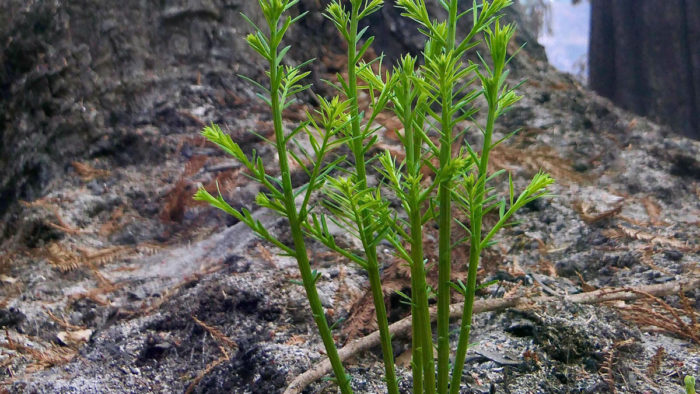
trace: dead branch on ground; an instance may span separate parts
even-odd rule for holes
[[[657,296],[639,291],[640,299],[632,305],[615,306],[626,320],[632,321],[643,329],[668,333],[694,342],[700,345],[700,326],[698,323],[698,317],[700,314],[688,301],[684,294],[680,292],[681,303],[684,308],[675,308],[659,298]]]
[[[198,374],[188,387],[185,394],[191,394],[204,377],[219,365],[230,360],[231,357],[225,348],[224,345],[232,350],[238,349],[238,345],[215,327],[208,325],[194,316],[191,316],[194,321],[201,327],[207,331],[219,344],[218,347],[222,355],[222,356],[207,365],[205,369]]]

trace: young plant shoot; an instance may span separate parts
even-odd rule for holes
[[[388,209],[388,202],[382,201],[379,189],[373,190],[368,187],[365,157],[377,138],[374,134],[377,129],[373,124],[373,119],[384,109],[392,91],[383,89],[378,97],[371,96],[369,121],[363,123],[364,112],[359,110],[358,64],[372,44],[374,37],[366,37],[363,45],[358,49],[368,28],[358,32],[359,21],[380,9],[383,5],[383,0],[350,0],[350,9],[346,10],[339,0],[330,3],[326,9],[326,17],[332,21],[346,42],[348,49],[347,80],[338,72],[337,77],[340,86],[336,86],[350,103],[348,113],[350,124],[346,134],[349,138],[348,145],[354,157],[354,172],[348,183],[329,182],[330,186],[340,192],[329,194],[336,203],[355,200],[357,204],[344,204],[350,211],[336,210],[338,214],[345,212],[353,212],[351,230],[356,230],[357,236],[363,247],[378,327],[380,334],[387,386],[389,394],[398,394],[398,383],[396,379],[391,339],[380,275],[380,268],[376,248],[378,243],[386,236],[390,228],[387,224],[391,219],[387,217]]]
[[[508,195],[499,197],[491,183],[506,171],[488,173],[490,152],[514,132],[494,142],[495,121],[521,98],[507,82],[508,47],[515,31],[514,25],[500,23],[503,10],[511,4],[511,0],[474,1],[470,10],[459,13],[458,0],[440,0],[448,16],[443,22],[430,16],[424,0],[396,0],[402,15],[418,23],[427,40],[421,58],[404,54],[389,73],[382,68],[382,58],[364,62],[374,38],[366,35],[368,28],[359,29],[360,21],[383,7],[382,0],[332,0],[323,14],[334,24],[347,44],[347,75],[337,74],[339,96],[329,99],[318,97],[319,108],[291,132],[285,131],[281,112],[293,102],[293,96],[310,88],[302,82],[308,75],[303,64],[295,67],[283,65],[289,46],[279,48],[289,27],[305,15],[282,17],[300,0],[258,0],[268,27],[264,31],[246,18],[255,31],[246,38],[251,48],[269,62],[269,88],[251,80],[272,112],[275,137],[273,143],[279,156],[279,177],[270,176],[254,151],[251,158],[215,124],[205,128],[202,135],[242,163],[251,177],[267,189],[256,198],[257,205],[274,211],[287,219],[293,242],[289,246],[266,229],[248,209],[234,210],[220,194],[215,197],[201,187],[195,197],[231,214],[263,238],[297,260],[309,304],[341,392],[351,393],[350,380],[342,365],[315,285],[321,275],[311,268],[305,240],[313,239],[367,271],[380,335],[387,389],[390,394],[399,393],[390,333],[380,275],[381,264],[376,246],[385,239],[394,247],[396,255],[408,264],[411,274],[411,295],[399,294],[411,305],[413,393],[458,394],[469,342],[480,255],[500,229],[510,224],[516,211],[533,200],[546,196],[553,181],[546,173],[537,173],[524,191],[516,195],[513,179],[508,173]],[[378,138],[377,116],[384,111],[392,111],[404,127],[398,133],[404,152],[396,157],[386,151],[373,158],[368,154]],[[438,286],[435,292],[427,285],[423,227],[429,223],[438,224]],[[451,281],[452,248],[466,241],[470,248],[467,283]],[[453,290],[466,298],[455,353],[451,350],[449,311]],[[331,224],[359,240],[361,251],[338,245]],[[293,161],[308,175],[308,184],[293,190],[289,162]],[[437,336],[433,337],[428,299],[437,296]],[[477,64],[466,59],[483,40],[488,55]],[[480,148],[461,142],[469,129],[481,132]],[[367,163],[376,163],[380,184],[369,184]],[[329,159],[329,153],[344,144],[352,156]],[[483,228],[483,217],[498,211],[497,223],[489,229]],[[472,18],[470,28],[460,34],[457,23],[468,14]],[[392,209],[385,194],[392,194],[401,201],[401,209]],[[467,222],[455,222],[453,210],[463,210]],[[369,97],[369,104],[361,109],[359,97],[364,90]],[[461,242],[453,243],[453,230],[463,231]],[[485,124],[480,124],[474,117],[481,110],[485,112]],[[478,100],[487,103],[483,110],[477,107]]]
[[[338,131],[338,119],[340,102],[336,100],[330,103],[324,101],[319,112],[323,121],[321,125],[312,121],[303,124],[287,135],[283,126],[282,112],[292,101],[294,95],[307,89],[301,82],[309,73],[302,71],[302,66],[292,67],[282,65],[282,61],[290,46],[280,49],[282,40],[289,27],[305,15],[283,17],[299,0],[258,0],[267,24],[267,34],[247,17],[255,32],[246,37],[249,46],[269,62],[269,89],[251,80],[262,91],[259,95],[269,106],[272,114],[276,149],[279,157],[279,179],[267,174],[261,158],[254,154],[250,160],[235,142],[216,125],[205,128],[202,135],[242,163],[254,179],[266,187],[268,194],[260,194],[256,200],[259,206],[271,209],[287,218],[294,246],[286,245],[273,235],[245,209],[239,211],[230,206],[220,194],[215,198],[203,188],[199,189],[194,198],[203,201],[225,211],[247,225],[261,237],[278,247],[285,253],[296,258],[311,310],[337,381],[342,393],[351,393],[350,380],[341,363],[316,287],[320,274],[311,268],[304,236],[303,223],[308,215],[308,203],[311,193],[319,188],[322,182],[320,178],[337,164],[324,165],[322,161],[331,146],[340,142],[333,137]],[[309,135],[316,157],[309,184],[300,191],[295,191],[292,186],[290,170],[288,144],[302,131]],[[298,209],[294,198],[304,192],[304,203]],[[321,135],[321,143],[314,135]],[[296,156],[292,157],[296,160],[302,160]]]

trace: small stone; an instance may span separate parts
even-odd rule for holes
[[[555,268],[557,275],[565,277],[575,276],[577,272],[580,272],[581,270],[578,264],[574,261],[570,260],[562,261],[556,263]]]
[[[660,283],[658,284],[674,281],[674,277],[670,276],[660,276],[655,278],[654,278],[653,282],[656,283]]]
[[[589,164],[587,162],[581,161],[576,161],[572,166],[573,169],[577,172],[585,172],[589,170],[590,168]]]
[[[531,322],[527,321],[520,321],[512,324],[508,327],[504,329],[506,332],[517,337],[531,337],[535,335],[537,329],[535,325]]]
[[[637,256],[634,252],[629,252],[621,256],[617,265],[619,267],[630,267],[634,266],[638,264],[639,260]]]
[[[325,294],[321,292],[319,292],[319,298],[322,304],[325,308],[332,308],[333,306],[333,302],[332,298]]]
[[[557,372],[554,372],[554,376],[563,384],[567,384],[568,383],[568,379],[565,373],[559,371],[555,371]]]
[[[646,279],[649,280],[655,280],[660,277],[661,277],[661,272],[655,270],[651,270],[645,274]]]
[[[25,315],[19,310],[12,307],[8,309],[0,309],[0,327],[7,328],[14,327],[26,319]]]
[[[683,253],[677,250],[673,249],[669,250],[667,250],[663,252],[664,256],[670,260],[675,261],[680,261],[684,255]]]

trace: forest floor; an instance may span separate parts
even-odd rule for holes
[[[73,162],[65,174],[56,178],[45,197],[21,204],[21,218],[0,250],[0,377],[7,392],[109,393],[166,392],[276,393],[323,359],[323,350],[308,309],[294,261],[255,237],[244,225],[190,198],[199,184],[213,191],[217,183],[232,206],[253,208],[258,187],[245,177],[242,168],[197,134],[199,128],[219,117],[218,107],[229,107],[224,125],[248,152],[255,149],[273,169],[276,155],[248,129],[270,137],[271,118],[248,87],[227,90],[208,85],[206,77],[179,84],[181,100],[169,102],[163,113],[177,113],[184,124],[166,133],[150,125],[132,129],[133,137],[143,139],[139,154],[160,158],[156,161],[114,166],[98,158]],[[525,50],[514,63],[514,78],[528,78],[519,90],[524,97],[499,125],[499,136],[519,127],[523,130],[492,154],[492,169],[512,171],[516,189],[522,189],[534,173],[544,169],[556,179],[552,197],[527,206],[516,216],[521,224],[503,231],[496,246],[486,251],[479,273],[479,282],[499,281],[479,292],[479,299],[552,297],[560,302],[529,303],[476,315],[463,384],[464,393],[683,393],[683,378],[700,371],[700,289],[694,287],[661,299],[643,294],[635,301],[613,301],[585,305],[565,300],[566,296],[610,288],[631,288],[700,278],[700,143],[675,136],[659,126],[618,109]],[[375,330],[366,275],[358,267],[314,243],[310,252],[314,268],[323,274],[317,285],[330,322],[339,324],[335,332],[341,347]],[[388,244],[380,248],[386,297],[392,322],[410,314],[394,291],[408,291],[411,280]],[[381,357],[375,349],[355,355],[346,365],[357,393],[383,393]],[[410,392],[410,340],[398,337],[394,342],[402,392]],[[398,153],[397,120],[385,113],[377,149]],[[287,234],[284,221],[259,209],[253,213],[279,236]],[[467,245],[454,249],[454,280],[466,277]],[[312,107],[310,100],[286,111],[285,122],[293,126]],[[436,259],[436,229],[428,227],[425,248],[429,262]],[[336,392],[333,382],[313,381],[306,393]],[[330,55],[320,61],[329,70],[345,60]],[[304,184],[303,170],[294,169],[294,184]]]

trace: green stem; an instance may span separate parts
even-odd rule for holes
[[[412,365],[413,387],[413,394],[423,394],[423,377],[422,356],[420,338],[414,335],[412,338]],[[412,328],[413,332],[417,332],[420,328],[419,322],[414,318],[412,321]],[[412,307],[412,316],[417,316],[416,308]]]
[[[482,155],[478,170],[479,170],[477,187],[470,205],[472,209],[471,216],[471,235],[470,256],[467,283],[467,292],[465,299],[458,343],[450,386],[450,394],[458,394],[464,365],[469,343],[476,286],[477,272],[481,250],[483,197],[492,136],[496,115],[496,105],[489,105],[489,109],[482,150]]]
[[[449,339],[449,308],[451,301],[451,201],[451,179],[443,179],[438,188],[439,214],[438,303],[437,333],[438,353],[438,393],[446,393],[448,388],[449,372],[449,356],[450,352]],[[452,122],[451,113],[453,101],[453,84],[443,81],[441,88],[442,104],[442,117],[441,122],[442,134],[440,150],[440,168],[446,168],[452,160]],[[445,51],[450,54],[454,49],[455,45],[457,14],[457,0],[451,0],[449,10],[447,40]]]
[[[383,292],[381,282],[380,273],[378,268],[376,250],[374,247],[367,251],[372,253],[368,254],[368,269],[369,279],[375,306],[380,335],[388,392],[391,394],[398,394],[398,383],[395,373],[392,344],[391,343],[391,335],[389,331],[387,313],[385,307]]]
[[[351,394],[350,380],[343,367],[329,326],[325,316],[323,307],[316,288],[314,276],[311,269],[303,234],[302,226],[298,219],[285,142],[282,120],[282,106],[279,95],[281,80],[280,66],[271,61],[270,79],[271,83],[271,109],[274,115],[273,121],[282,183],[285,207],[293,239],[295,254],[302,280],[312,312],[315,321],[321,336],[339,386],[343,394]],[[276,59],[278,54],[278,47],[272,47],[270,57],[272,59]]]
[[[398,394],[398,382],[396,377],[391,339],[382,287],[376,248],[373,243],[373,234],[362,233],[362,241],[367,259],[367,267],[381,342],[387,386],[389,394]],[[367,188],[366,169],[364,157],[364,142],[361,134],[357,86],[357,71],[356,67],[357,47],[357,38],[359,18],[359,3],[353,2],[350,21],[348,49],[348,90],[347,95],[351,102],[350,107],[352,134],[352,149],[355,159],[356,179],[362,189]],[[366,224],[371,220],[365,212],[361,220],[361,227],[367,228]]]
[[[469,267],[467,283],[467,293],[464,304],[458,344],[452,374],[452,379],[450,385],[450,394],[458,394],[459,392],[463,368],[468,348],[473,311],[476,283],[476,272],[478,267],[480,251],[478,244],[481,232],[481,221],[474,216],[480,215],[480,211],[472,217],[473,221],[471,242]]]
[[[422,226],[419,199],[415,198],[420,185],[411,185],[412,189],[409,191],[411,198],[408,202],[408,213],[410,218],[411,270],[411,312],[413,317],[412,322],[412,356],[413,394],[424,394],[424,378],[423,355],[422,349],[425,345],[425,338],[431,338],[433,333],[424,331],[426,326],[424,320],[420,318],[428,311],[421,308],[428,305],[426,291],[418,292],[419,287],[425,288],[425,284],[419,285],[418,277],[424,277],[423,260],[423,249]],[[411,86],[407,77],[403,82],[402,103],[403,113],[399,114],[405,131],[405,137],[406,167],[409,174],[416,177],[420,174],[420,142],[417,138],[413,124],[413,115],[411,96]],[[419,303],[419,299],[424,301]]]
[[[448,31],[447,33],[448,37],[447,45],[447,49],[450,50],[454,49],[456,41],[456,27],[458,7],[458,0],[451,0],[448,13]]]
[[[439,223],[438,292],[437,340],[438,346],[438,392],[444,394],[447,390],[449,367],[449,309],[451,298],[451,288],[450,284],[451,276],[451,181],[446,179],[441,182],[438,189],[439,213]],[[443,137],[440,150],[440,168],[447,168],[451,159],[451,144],[452,134],[450,126],[451,120],[448,113],[449,105],[445,99],[443,109]]]
[[[411,269],[412,337],[412,360],[414,383],[413,390],[414,394],[435,393],[435,367],[433,353],[432,333],[429,315],[429,310],[423,246],[423,219],[421,213],[421,185],[419,181],[422,160],[421,153],[422,138],[415,130],[416,126],[414,119],[416,113],[412,108],[412,98],[410,77],[403,76],[404,80],[401,106],[404,112],[399,115],[404,126],[405,134],[406,170],[413,181],[408,192],[407,211],[410,223]],[[403,70],[408,73],[414,70]]]
[[[411,256],[412,298],[415,305],[416,314],[414,316],[415,321],[413,335],[418,339],[414,339],[414,346],[419,345],[419,349],[414,349],[413,355],[422,357],[423,379],[424,391],[429,394],[435,393],[435,368],[433,352],[432,332],[430,324],[426,277],[424,266],[422,220],[420,212],[420,204],[418,198],[418,184],[411,192],[411,200],[409,204],[411,210],[410,214],[411,230]]]
[[[349,83],[347,95],[351,102],[350,106],[352,134],[352,149],[354,156],[357,175],[357,180],[360,184],[361,188],[366,188],[366,168],[364,158],[364,142],[361,136],[359,113],[359,107],[357,93],[357,75],[356,64],[357,48],[356,41],[358,26],[358,7],[353,4],[350,25],[348,47],[348,83]]]

